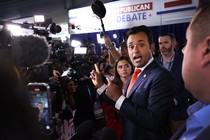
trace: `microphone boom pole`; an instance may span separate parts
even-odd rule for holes
[[[102,28],[103,34],[103,35],[107,35],[106,34],[103,21],[101,17],[100,19]]]

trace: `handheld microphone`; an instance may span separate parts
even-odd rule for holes
[[[117,138],[115,130],[112,128],[103,128],[103,131],[102,129],[100,140],[117,140]]]
[[[44,63],[49,57],[49,47],[45,37],[38,36],[32,35],[28,35],[30,36],[14,36],[12,40],[11,39],[12,51],[12,58],[15,64],[20,67],[30,67],[40,65]]]
[[[71,137],[69,140],[75,140],[82,139],[86,139],[90,138],[93,132],[94,128],[94,122],[90,120],[83,122],[78,128],[76,133],[72,136]]]

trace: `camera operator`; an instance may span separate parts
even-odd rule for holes
[[[10,42],[12,38],[10,32],[3,28],[0,32],[0,87],[0,96],[1,102],[0,109],[3,114],[0,117],[0,133],[1,131],[0,139],[15,140],[13,139],[29,140],[27,139],[34,140],[39,140],[40,138],[38,128],[38,122],[29,102],[28,97],[20,80],[20,75],[18,71],[17,70],[16,66],[13,62],[11,54],[12,54],[12,50],[11,47]]]
[[[94,113],[93,106],[96,100],[96,97],[95,88],[90,80],[86,78],[80,76],[76,71],[71,68],[68,69],[68,70],[64,72],[66,75],[63,74],[59,79],[61,92],[59,93],[61,94],[57,94],[57,97],[61,95],[63,95],[62,96],[56,99],[56,104],[57,108],[59,105],[60,109],[59,113],[60,118],[64,120],[68,120],[73,119],[75,130],[83,123],[88,120],[93,120],[95,123],[96,121]]]
[[[64,119],[69,120],[73,118],[73,111],[75,110],[76,106],[76,102],[74,98],[74,94],[76,94],[77,90],[77,86],[75,82],[74,78],[73,78],[66,76],[65,77],[61,77],[61,78],[60,82],[61,80],[62,96],[62,109],[61,114],[60,114],[62,119]]]
[[[76,127],[76,129],[79,125],[88,120],[93,120],[95,123],[95,132],[93,136],[95,139],[99,138],[100,132],[101,129],[105,126],[105,122],[104,118],[103,113],[95,113],[98,111],[102,111],[100,104],[100,102],[97,96],[95,87],[92,82],[89,78],[89,74],[92,70],[94,67],[94,63],[98,63],[99,59],[95,52],[95,46],[96,45],[92,44],[88,46],[87,47],[87,53],[85,54],[75,54],[76,57],[73,58],[70,64],[77,73],[78,81],[78,90],[77,94],[73,94],[76,96],[74,96],[76,101],[76,110],[74,119],[74,123]],[[74,64],[79,64],[77,65]]]
[[[66,52],[59,53],[60,55],[53,55],[55,60],[54,73],[55,74],[53,79],[54,83],[58,82],[57,83],[56,95],[53,102],[56,103],[52,106],[57,107],[54,109],[57,113],[62,112],[69,112],[67,113],[63,113],[64,116],[69,118],[73,117],[73,120],[76,131],[81,124],[88,120],[93,120],[96,124],[97,130],[101,128],[105,125],[104,119],[97,120],[94,113],[94,106],[97,100],[95,87],[92,83],[89,78],[89,74],[90,72],[93,68],[93,64],[99,61],[98,57],[95,52],[95,45],[93,44],[88,45],[90,46],[84,46],[88,48],[86,54],[72,54],[73,57],[72,57],[69,62],[68,56],[66,51],[69,51],[66,49],[63,50]],[[64,109],[65,107],[62,108],[62,101],[63,103],[66,99],[65,104],[68,104],[68,108],[70,109]],[[67,59],[60,59],[61,55],[61,58],[65,58]],[[96,135],[95,135],[94,137],[100,137]],[[74,113],[74,108],[75,110],[75,116]],[[61,60],[66,60],[64,61],[59,61]],[[73,116],[69,116],[73,114]],[[53,87],[53,85],[50,86]],[[58,51],[53,51],[56,52]]]
[[[64,71],[68,70],[69,66],[67,60],[66,54],[65,53],[65,49],[64,49],[62,44],[56,44],[58,45],[53,44],[51,47],[52,53],[51,53],[49,61],[52,62],[53,66],[53,76],[50,80],[49,83],[51,90],[53,93],[52,103],[53,111],[57,114],[59,114],[62,110],[62,103],[64,100],[64,98],[63,93],[65,89],[65,93],[67,91],[66,88],[67,87],[63,87],[65,84],[65,78],[62,85],[61,81],[63,80],[61,76],[62,75]]]

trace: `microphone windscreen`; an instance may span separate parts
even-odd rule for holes
[[[32,35],[28,35],[30,36],[14,36],[12,40],[11,39],[12,51],[12,57],[15,64],[20,67],[30,67],[43,64],[49,57],[49,47],[46,38],[44,37]]]
[[[103,128],[103,131],[102,129],[100,140],[117,140],[117,138],[115,130],[112,128]]]
[[[93,2],[91,6],[93,13],[97,15],[98,17],[103,18],[104,18],[106,13],[106,9],[102,1],[98,0],[97,0]]]
[[[78,127],[77,131],[78,135],[78,137],[81,139],[86,139],[91,137],[94,129],[94,122],[92,120],[88,120],[84,122]]]

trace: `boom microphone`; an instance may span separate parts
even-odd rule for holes
[[[105,33],[105,29],[102,18],[104,18],[104,17],[106,13],[106,9],[102,1],[100,0],[96,0],[92,2],[91,6],[93,13],[99,17],[100,19],[103,32],[103,35],[107,34]]]
[[[91,5],[92,10],[94,13],[95,14],[99,17],[102,18],[104,18],[106,13],[106,9],[102,1],[100,0],[97,0],[93,1],[93,3]]]
[[[72,136],[71,137],[69,140],[76,140],[81,139],[79,140],[91,138],[94,128],[94,122],[90,120],[87,121],[83,122],[78,128],[76,133]]]
[[[44,63],[49,57],[49,47],[45,37],[38,36],[32,35],[28,35],[30,36],[14,36],[12,40],[11,39],[12,53],[12,57],[15,64],[20,67],[30,67],[40,65]]]

